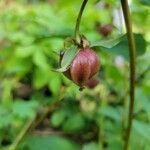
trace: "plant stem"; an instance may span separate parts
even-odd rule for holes
[[[129,48],[130,64],[130,101],[129,110],[128,119],[128,123],[126,131],[124,147],[124,150],[127,150],[128,148],[130,137],[131,130],[133,117],[134,106],[135,96],[135,65],[136,55],[136,51],[134,37],[132,31],[132,26],[130,14],[129,10],[128,1],[126,0],[121,0],[121,2],[124,18],[126,26],[128,41]]]
[[[83,0],[83,2],[80,9],[76,22],[75,31],[74,35],[75,33],[74,37],[75,35],[76,43],[78,41],[79,29],[82,15],[85,7],[88,1],[89,0]]]
[[[7,149],[10,150],[16,150],[17,147],[20,142],[27,132],[31,125],[35,119],[35,117],[32,117],[24,126],[23,128],[14,141],[14,143]]]

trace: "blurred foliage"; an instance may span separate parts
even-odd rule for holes
[[[50,149],[65,150],[96,150],[100,149],[115,150],[121,150],[123,142],[122,137],[124,128],[126,124],[128,108],[128,89],[129,71],[128,56],[128,50],[126,38],[122,20],[117,20],[121,25],[122,29],[115,25],[114,21],[116,17],[120,16],[120,5],[119,0],[103,0],[99,1],[93,0],[89,1],[82,20],[81,31],[93,45],[97,44],[96,50],[100,57],[101,61],[101,70],[96,78],[99,83],[95,88],[89,89],[87,88],[80,92],[78,87],[61,74],[54,71],[54,69],[59,68],[59,53],[63,47],[63,42],[66,37],[74,34],[73,32],[77,15],[81,4],[80,0],[73,1],[65,0],[2,0],[0,3],[0,149],[9,150],[46,150]],[[149,26],[150,18],[149,0],[143,0],[139,1],[133,0],[130,6],[133,19],[133,29],[136,34],[137,54],[140,54],[137,58],[136,91],[136,97],[133,128],[130,145],[130,149],[149,150],[150,144],[150,61],[150,30]],[[101,25],[107,25],[112,24],[112,30],[107,37],[102,34]],[[118,14],[113,14],[116,9]],[[115,39],[118,39],[114,45]]]

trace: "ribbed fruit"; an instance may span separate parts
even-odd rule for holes
[[[81,87],[85,86],[89,79],[90,80],[99,70],[100,66],[100,62],[99,58],[96,53],[95,51],[94,51],[90,48],[82,48],[84,49],[80,49],[78,53],[75,57],[73,61],[67,71],[64,72],[64,75],[67,77],[79,86]]]

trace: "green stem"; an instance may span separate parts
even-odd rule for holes
[[[23,128],[14,141],[14,143],[7,149],[10,150],[16,150],[18,145],[27,132],[31,125],[35,119],[35,117],[32,117],[24,126]]]
[[[128,121],[128,125],[126,131],[124,147],[124,150],[127,150],[128,148],[130,137],[131,130],[133,117],[134,106],[135,96],[135,65],[136,55],[136,51],[134,37],[132,31],[132,27],[131,18],[129,10],[128,1],[126,0],[121,0],[121,2],[124,18],[126,26],[127,33],[128,39],[129,50],[130,62],[130,103],[129,108]]]
[[[85,7],[88,1],[89,0],[83,0],[82,6],[81,7],[76,21],[75,31],[74,35],[75,33],[74,37],[75,35],[76,43],[78,41],[79,29],[82,15]]]

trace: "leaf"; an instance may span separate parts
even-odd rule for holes
[[[20,147],[21,147],[20,150],[28,149],[29,150],[80,150],[79,146],[75,143],[70,140],[64,138],[59,136],[50,136],[42,135],[44,136],[39,135],[41,136],[34,135],[30,135],[26,137],[24,141]]]
[[[121,38],[116,38],[118,39],[105,40],[91,43],[91,47],[98,47],[111,48],[113,47],[121,41]]]
[[[110,118],[117,121],[120,121],[120,113],[117,109],[110,106],[107,106],[107,107],[99,109],[99,113],[105,116],[106,117]]]
[[[72,47],[68,49],[67,49],[64,54],[61,62],[61,68],[60,68],[55,71],[62,72],[66,71],[75,57],[78,51],[77,47]]]
[[[83,146],[82,150],[99,150],[98,144],[97,144],[93,142],[89,143],[88,143]]]
[[[15,101],[13,105],[13,113],[14,115],[24,119],[24,118],[33,117],[35,115],[35,111],[38,105],[39,104],[35,101],[23,102],[25,101]]]
[[[10,33],[9,32],[8,37],[12,42],[18,42],[22,45],[29,45],[33,43],[34,39],[35,38],[31,36],[24,33],[24,32],[19,31],[17,32]]]
[[[52,92],[54,95],[58,95],[60,92],[61,83],[61,79],[59,75],[59,74],[54,73],[52,74],[52,72],[50,75],[50,79],[48,84],[49,88]]]
[[[150,108],[149,110],[150,106],[150,102],[148,96],[147,97],[146,93],[144,93],[143,89],[139,88],[136,88],[135,93],[135,97],[136,101],[135,106],[135,112],[138,113],[141,111],[143,111],[147,113],[150,118]]]
[[[18,47],[16,50],[16,55],[20,57],[24,57],[23,58],[31,56],[38,48],[36,45],[30,45],[32,46]]]
[[[107,50],[118,55],[122,55],[123,56],[127,59],[129,59],[129,53],[128,42],[127,35],[125,35],[120,39],[122,39],[117,45],[109,49],[105,49]],[[144,53],[146,50],[146,43],[142,35],[140,34],[134,34],[136,46],[136,55],[138,56],[144,54]]]
[[[115,46],[109,49],[109,51],[110,51],[119,55],[121,55],[125,57],[127,59],[129,59],[129,52],[127,35],[125,35],[121,38],[123,39]],[[144,53],[146,49],[146,44],[144,39],[142,35],[140,34],[134,34],[136,47],[136,55],[138,56],[144,54]]]
[[[61,62],[61,67],[65,67],[64,66],[68,67],[73,60],[77,52],[77,48],[75,47],[71,47],[73,48],[68,49],[64,54],[63,58]]]
[[[47,84],[49,80],[49,72],[46,71],[40,68],[36,68],[36,69],[33,73],[33,79],[32,83],[33,81],[33,86],[38,89],[39,89]]]
[[[150,143],[150,124],[149,124],[135,120],[134,119],[133,126],[133,127],[136,133],[138,133],[138,134],[141,138],[145,138],[144,139],[149,141]]]
[[[140,2],[144,5],[150,6],[150,0],[140,0]]]
[[[82,130],[85,126],[85,121],[82,115],[80,114],[76,114],[66,120],[66,122],[64,122],[63,127],[63,129],[67,132],[68,130],[68,132],[72,131],[70,132]]]
[[[68,68],[65,66],[60,68],[55,70],[55,71],[60,72],[65,72]]]
[[[53,113],[51,117],[51,124],[55,127],[56,127],[60,126],[63,122],[66,116],[65,112],[62,108],[61,110],[59,110]]]
[[[117,55],[121,55],[127,59],[129,59],[129,52],[128,43],[127,34],[124,35],[118,39],[107,41],[103,41],[98,43],[92,44],[94,46],[95,44],[95,47],[101,47],[105,50],[112,53]],[[146,50],[146,43],[142,35],[140,34],[134,34],[136,45],[136,55],[138,56],[144,54],[144,53]]]
[[[33,60],[36,65],[42,69],[47,70],[48,70],[49,67],[48,66],[47,59],[43,52],[39,50],[37,51],[36,51],[33,57]]]
[[[4,105],[0,105],[0,123],[1,121],[0,125],[0,129],[3,129],[1,128],[6,127],[11,124],[13,119],[12,110],[10,110],[6,107]]]

